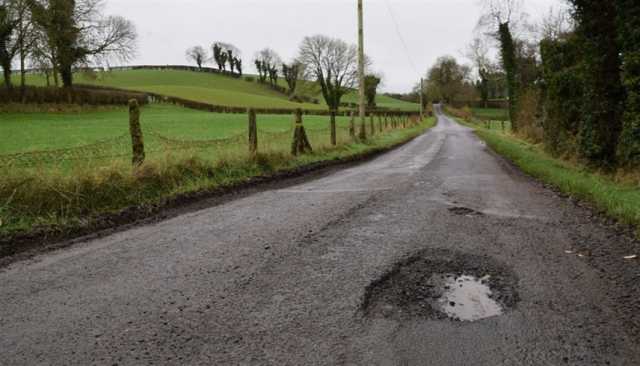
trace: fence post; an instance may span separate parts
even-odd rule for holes
[[[312,151],[312,148],[310,144],[303,125],[302,114],[302,109],[296,109],[295,114],[295,123],[293,140],[292,145],[292,155],[297,156],[297,155]]]
[[[407,118],[408,118],[405,114],[404,116],[403,114],[402,119],[403,128],[406,128],[407,126]]]
[[[257,124],[256,117],[256,113],[254,109],[250,108],[248,110],[248,131],[249,151],[252,157],[256,155],[258,148]]]
[[[371,112],[370,115],[370,122],[371,136],[373,136],[374,135],[376,131],[375,130],[375,123],[374,119],[375,117],[373,112]]]
[[[333,110],[330,113],[330,120],[331,138],[331,142],[332,146],[336,146],[337,144],[336,122],[336,112],[337,111]]]
[[[136,98],[129,101],[129,125],[130,133],[132,141],[132,162],[134,166],[140,166],[144,161],[145,157],[143,137],[140,122],[140,111],[139,104]]]
[[[356,134],[355,129],[355,115],[354,111],[351,111],[350,114],[349,135],[350,134],[351,139],[355,139]]]
[[[384,115],[384,121],[385,129],[388,129],[389,128],[388,121],[388,115],[386,112]]]

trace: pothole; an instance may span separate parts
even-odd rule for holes
[[[460,206],[456,206],[456,207],[449,208],[449,211],[456,215],[467,216],[480,216],[484,215],[483,213],[469,208]]]
[[[450,319],[458,321],[476,321],[501,315],[514,307],[518,300],[516,288],[517,280],[511,270],[491,258],[451,252],[442,250],[436,251],[430,250],[421,253],[397,264],[387,274],[367,287],[362,309],[366,317],[404,320],[414,318],[441,319]]]

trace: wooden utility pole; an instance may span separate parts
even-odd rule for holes
[[[421,76],[420,83],[420,117],[421,121],[423,120],[425,116],[424,111],[424,94],[423,79]]]
[[[359,137],[364,140],[366,137],[366,117],[365,94],[365,83],[364,46],[363,23],[363,0],[358,0],[358,68],[359,90],[359,115],[361,124]]]

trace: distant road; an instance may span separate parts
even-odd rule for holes
[[[588,259],[566,251],[587,240],[602,247],[620,245],[624,239],[603,226],[593,225],[588,213],[520,174],[493,154],[466,128],[441,115],[437,127],[403,147],[364,164],[331,173],[290,187],[260,192],[151,225],[138,227],[14,264],[0,271],[0,365],[439,365],[640,365],[640,347],[630,335],[627,315],[638,310],[620,305],[617,289]],[[505,275],[516,283],[517,303],[500,316],[469,323],[425,316],[372,316],[363,309],[366,289],[402,260],[426,249],[446,259],[461,255],[477,258],[475,270],[484,271],[483,257],[506,268]]]

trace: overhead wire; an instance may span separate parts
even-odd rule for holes
[[[405,55],[407,58],[410,65],[413,69],[416,74],[420,75],[420,73],[417,69],[416,65],[413,61],[409,49],[400,29],[399,23],[396,18],[390,3],[389,0],[384,0],[385,3],[390,16],[394,24],[397,35],[404,49]]]

